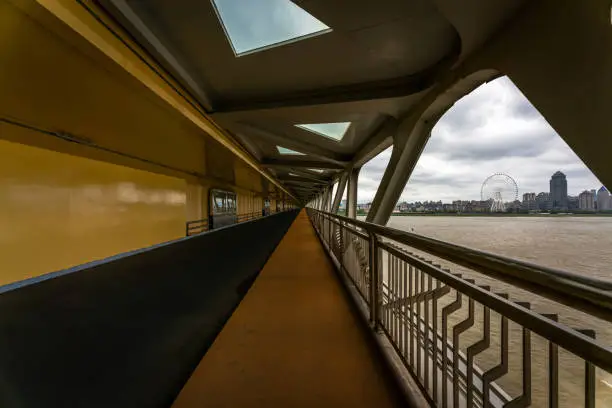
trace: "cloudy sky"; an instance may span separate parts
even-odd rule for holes
[[[586,189],[599,188],[601,183],[558,135],[508,78],[504,77],[481,86],[458,102],[441,119],[433,130],[432,135],[413,173],[402,194],[401,201],[440,200],[447,202],[458,199],[480,199],[481,184],[487,176],[500,171],[511,176],[517,181],[520,200],[523,193],[549,191],[549,178],[557,169],[566,174],[568,182],[568,194],[575,195]],[[390,149],[373,159],[362,168],[359,181],[358,200],[364,202],[372,200],[390,156]]]

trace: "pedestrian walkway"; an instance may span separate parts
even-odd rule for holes
[[[247,294],[214,342],[173,404],[173,408],[218,407],[393,407],[402,405],[399,394],[349,301],[322,246],[306,214],[302,210],[272,255]]]

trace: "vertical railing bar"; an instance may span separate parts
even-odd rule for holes
[[[359,253],[358,255],[356,251],[355,255],[357,264],[359,269],[358,268],[360,278],[359,278],[361,283],[365,290],[366,294],[366,298],[369,303],[369,293],[368,288],[366,282],[366,270],[362,269],[359,257]],[[364,245],[365,241],[359,236],[358,241],[360,244],[359,248],[361,248],[364,252],[364,256],[369,260],[369,242],[367,247]]]
[[[590,362],[585,360],[585,373],[584,388],[585,392],[584,397],[584,408],[595,408],[596,395],[596,391],[595,387],[596,383],[596,379],[595,366]],[[584,329],[580,330],[576,330],[583,334],[590,337],[594,339],[596,335],[595,331],[590,329]]]
[[[459,379],[458,372],[459,374],[459,363],[460,341],[460,335],[474,325],[474,299],[468,296],[468,317],[454,326],[453,331],[453,375],[453,407],[459,407],[459,389],[458,385]]]
[[[558,376],[558,346],[553,342],[549,340],[549,408],[558,408],[559,393]]]
[[[390,328],[391,318],[390,308],[391,304],[389,303],[391,300],[391,285],[390,278],[393,274],[392,270],[393,266],[391,262],[391,253],[387,250],[387,306],[385,309],[385,327],[391,336],[391,340],[393,340],[393,334]],[[383,284],[380,288],[384,290],[384,283],[385,281],[384,266],[381,270],[381,274],[383,277]],[[383,297],[383,303],[384,301],[384,295]]]
[[[410,334],[409,343],[410,351],[409,349],[410,357],[410,366],[414,369],[414,333],[414,327],[413,306],[412,301],[413,303],[414,281],[414,267],[409,264],[409,272],[408,276],[409,280],[408,284],[409,288],[409,296],[408,300],[409,314],[409,332]]]
[[[490,394],[489,384],[493,381],[508,373],[508,346],[509,342],[508,337],[508,319],[504,316],[500,314],[500,322],[501,328],[500,339],[500,364],[496,365],[485,372],[482,377],[483,385],[483,408],[489,408],[491,404],[489,396]],[[508,298],[508,294],[504,293],[498,293],[497,295],[506,299]]]
[[[405,294],[403,290],[404,274],[403,272],[404,268],[404,261],[398,259],[398,298],[397,305],[398,327],[398,350],[400,351],[400,355],[404,356],[403,350],[404,348],[404,329],[406,317],[404,313],[403,306]]]
[[[399,321],[400,315],[397,311],[400,297],[398,284],[399,276],[398,270],[399,268],[399,259],[394,255],[394,292],[393,315],[393,327],[394,337],[396,345],[399,345]]]
[[[372,251],[371,236],[367,242],[368,246],[366,248],[367,252],[368,270],[364,269],[363,273],[364,277],[364,282],[368,290],[368,299],[370,303],[371,308],[372,296],[372,276],[373,272],[371,264]],[[365,273],[367,270],[367,274]]]
[[[327,215],[328,221],[328,247],[331,253],[332,251],[333,253],[332,244],[332,227],[331,216]]]
[[[384,320],[385,320],[384,325],[386,329],[392,337],[391,330],[389,329],[390,317],[389,311],[390,301],[390,278],[392,265],[391,264],[391,254],[387,251],[386,277],[387,297],[387,304],[384,309],[385,313]],[[384,305],[385,272],[385,271],[384,264],[380,271],[383,278],[383,285],[381,285],[381,289],[383,292],[383,296],[380,297]],[[384,253],[383,249],[380,251]]]
[[[437,312],[438,292],[440,289],[440,281],[436,279],[435,288],[435,292],[433,296],[432,305],[433,331],[433,346],[432,359],[433,367],[432,371],[433,375],[432,382],[433,380],[432,394],[434,402],[437,404],[438,398],[438,394],[437,390],[438,386],[438,362],[437,358],[438,352],[438,335]]]
[[[382,293],[383,287],[382,282],[383,276],[382,271],[383,269],[382,264],[383,260],[382,253],[383,250],[376,245],[376,251],[377,253],[376,258],[377,262],[376,271],[376,292],[377,296],[376,309],[376,313],[378,317],[377,321],[382,322],[381,312],[382,304]]]
[[[421,312],[420,299],[424,284],[424,272],[417,268],[417,290],[415,295],[416,305],[416,336],[417,358],[417,376],[422,379],[421,370],[421,326],[420,322],[421,318]]]
[[[378,271],[377,272],[378,264],[378,249],[375,234],[371,233],[370,235],[369,256],[370,265],[369,266],[370,271],[369,275],[370,283],[370,319],[374,330],[377,330],[379,322],[378,305],[378,281],[377,277]]]
[[[368,304],[369,302],[369,295],[368,288],[366,284],[366,269],[362,268],[361,261],[358,254],[356,249],[354,253],[354,260],[357,265],[358,270],[355,272],[359,273],[359,279],[360,283],[364,289],[365,294]],[[364,255],[368,260],[369,258],[369,243],[367,248],[365,245],[365,241],[359,236],[357,239],[359,243],[359,248],[364,251]]]
[[[530,405],[532,400],[531,393],[532,386],[531,385],[531,334],[530,330],[522,326],[521,333],[522,331],[522,357],[521,355],[522,363],[522,395],[515,398],[506,404],[505,407],[510,408],[526,407]],[[530,303],[526,302],[516,302],[519,306],[530,309]]]
[[[553,341],[548,340],[548,396],[548,408],[558,408],[559,391],[558,384],[558,347]],[[545,317],[556,322],[559,317],[555,314],[541,314]]]
[[[430,335],[429,326],[430,328],[429,319],[429,294],[432,289],[432,279],[431,275],[427,274],[427,287],[425,288],[423,300],[424,300],[425,327],[424,344],[424,354],[425,386],[425,390],[429,392],[429,383],[430,379],[429,372],[430,365],[429,354],[429,347],[428,345],[430,340],[429,335]]]
[[[393,309],[395,298],[395,292],[394,288],[395,284],[395,256],[391,256],[390,272],[391,276],[388,278],[389,288],[388,290],[390,294],[388,307],[389,309],[389,318],[390,316],[389,325],[389,333],[392,339],[393,343],[396,343],[394,333],[394,309]]]
[[[531,392],[532,387],[531,384],[531,332],[527,329],[523,327],[523,393],[526,397],[525,406],[531,405],[531,399],[532,401]]]
[[[340,269],[342,274],[346,273],[345,272],[344,262],[345,244],[345,239],[344,234],[343,223],[341,220],[339,224],[340,238]]]
[[[406,318],[409,314],[407,308],[409,300],[408,286],[409,272],[409,267],[407,263],[403,262],[403,287],[403,299],[404,299],[402,303],[403,307],[403,337],[403,356],[406,361],[408,358],[408,348],[407,350],[408,342],[408,329],[410,322]]]

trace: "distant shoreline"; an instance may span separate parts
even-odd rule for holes
[[[519,213],[503,213],[499,214],[491,213],[394,213],[390,216],[439,216],[462,217],[611,217],[612,213],[552,213],[554,214],[546,213],[535,213],[531,214]],[[368,215],[366,213],[357,215]]]

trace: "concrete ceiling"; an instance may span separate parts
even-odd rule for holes
[[[330,27],[329,33],[239,57],[234,55],[210,0],[98,0],[101,5],[170,73],[191,93],[221,126],[231,133],[280,180],[299,197],[306,198],[321,186],[315,181],[328,182],[339,171],[349,166],[357,153],[376,136],[386,146],[391,145],[393,124],[411,109],[435,83],[438,75],[449,70],[484,43],[523,2],[518,0],[380,0],[293,0],[296,4]],[[338,142],[296,127],[295,124],[346,122],[352,123],[343,139]],[[275,146],[281,146],[306,154],[301,156],[279,154]],[[322,168],[324,172],[312,172],[308,168]]]

